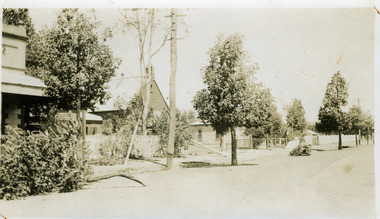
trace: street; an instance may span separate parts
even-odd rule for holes
[[[268,217],[285,218],[337,218],[375,218],[375,208],[374,149],[373,145],[362,145],[356,148],[353,144],[339,152],[335,145],[313,146],[312,155],[307,157],[294,157],[288,156],[289,150],[282,149],[266,150],[242,150],[238,152],[239,166],[228,166],[230,157],[223,157],[214,155],[199,157],[179,158],[174,160],[177,167],[171,170],[157,170],[152,172],[137,173],[133,176],[143,182],[146,187],[125,178],[116,177],[87,185],[85,189],[76,192],[60,194],[56,193],[40,196],[28,197],[24,200],[6,201],[0,200],[0,213],[8,218],[23,217],[103,217],[133,217],[166,218],[189,217],[216,218],[223,217],[240,218],[244,217],[257,218]],[[180,161],[204,161],[210,164],[202,168],[178,168]]]

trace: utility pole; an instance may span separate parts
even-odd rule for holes
[[[170,118],[169,135],[167,155],[167,169],[171,169],[173,165],[174,145],[175,138],[176,118],[176,92],[175,83],[176,79],[177,57],[177,9],[173,8],[171,11],[171,46],[170,50],[171,56],[171,64],[170,87]]]

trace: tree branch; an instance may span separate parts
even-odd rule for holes
[[[162,43],[158,49],[154,52],[152,53],[151,57],[152,57],[159,52],[166,43],[167,40],[169,35],[170,35],[171,31],[171,30],[169,27],[168,31],[165,36]]]

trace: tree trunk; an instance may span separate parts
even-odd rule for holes
[[[237,151],[236,136],[236,132],[235,127],[231,127],[230,129],[231,133],[231,163],[232,166],[238,165],[237,158]]]
[[[339,137],[338,150],[342,150],[342,136],[341,138],[342,133],[340,129],[339,131]]]
[[[267,133],[266,135],[266,147],[268,150],[269,146],[269,137]]]
[[[358,142],[357,133],[355,133],[355,137],[356,147],[358,146]]]
[[[145,71],[147,75],[146,82],[146,95],[143,112],[143,135],[146,136],[147,134],[147,119],[149,111],[149,108],[151,96],[152,74],[152,70],[151,57],[152,59],[151,52],[152,44],[154,20],[154,9],[152,9],[152,14],[150,18],[150,32],[148,48],[148,69],[147,73],[144,66],[144,72],[145,74]]]
[[[226,149],[225,139],[225,135],[221,135],[220,140],[220,145],[221,151],[225,151]]]
[[[359,128],[359,145],[361,145],[361,130]]]

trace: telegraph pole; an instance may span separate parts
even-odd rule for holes
[[[177,57],[177,9],[173,8],[171,11],[171,46],[170,50],[171,56],[171,64],[170,87],[170,116],[169,135],[167,155],[167,169],[171,169],[173,165],[174,145],[175,138],[176,118],[176,92],[175,83],[176,79]]]

